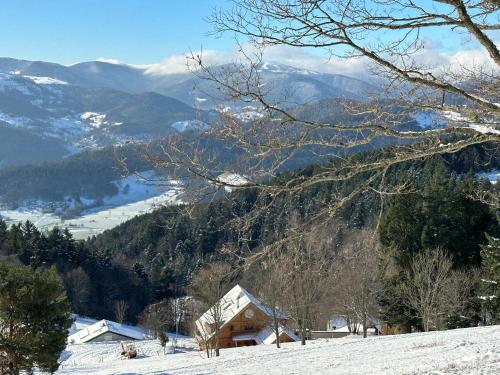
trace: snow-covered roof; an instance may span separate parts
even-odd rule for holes
[[[68,342],[74,344],[84,343],[92,340],[105,333],[110,332],[131,338],[132,339],[140,340],[144,339],[144,333],[140,329],[122,324],[114,322],[107,320],[101,320],[69,336],[68,337]]]
[[[255,341],[259,344],[271,344],[275,342],[276,336],[274,330],[271,326],[267,326],[261,330],[258,334],[258,341]],[[279,334],[281,337],[284,333],[286,335],[295,341],[299,341],[300,339],[291,329],[283,325],[279,325]]]
[[[272,309],[239,285],[237,284],[221,298],[220,302],[222,309],[221,315],[222,327],[230,321],[248,306],[252,304],[267,316],[272,317]],[[195,322],[200,332],[206,332],[205,325],[213,323],[213,318],[210,309],[209,309]],[[282,311],[278,309],[277,314],[279,319],[288,319],[288,316]]]
[[[68,330],[70,335],[89,327],[97,322],[97,320],[95,319],[84,317],[74,314],[71,317],[73,320],[72,326]]]
[[[333,330],[333,332],[349,333],[353,331],[349,330],[349,326],[347,325],[340,328]],[[361,333],[363,332],[363,325],[360,323],[358,323],[356,328],[356,332]],[[377,332],[375,328],[371,327],[367,328],[367,330],[368,333],[375,333]]]
[[[276,335],[273,328],[270,326],[265,326],[261,331],[252,333],[245,333],[236,335],[232,337],[233,341],[242,341],[253,340],[259,345],[264,344],[266,345],[274,343],[276,339]],[[288,336],[295,341],[300,341],[299,337],[294,334],[287,326],[280,325],[279,329],[279,333],[280,337],[284,334]]]

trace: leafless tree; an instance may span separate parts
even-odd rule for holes
[[[468,195],[468,198],[479,201],[490,206],[491,208],[497,212],[499,212],[500,210],[500,188],[499,190],[498,188],[491,191],[477,191]]]
[[[63,275],[63,280],[68,296],[68,297],[75,312],[77,312],[81,314],[85,314],[88,310],[88,304],[90,300],[91,296],[91,282],[89,277],[85,271],[80,267],[69,271]]]
[[[174,298],[170,300],[170,302],[172,313],[174,319],[173,324],[175,331],[175,336],[172,341],[173,350],[175,354],[177,342],[177,337],[179,333],[179,328],[184,319],[186,303],[186,298]]]
[[[114,304],[114,310],[115,318],[118,323],[122,323],[125,321],[129,308],[129,303],[123,300],[116,300]]]
[[[439,328],[440,321],[442,318],[463,308],[470,290],[469,277],[463,273],[452,269],[452,262],[448,255],[441,249],[434,249],[425,251],[417,254],[413,259],[410,269],[405,271],[405,278],[401,288],[401,300],[406,306],[416,312],[416,318],[421,319],[424,331],[428,331],[432,328]]]
[[[202,343],[206,350],[207,356],[210,357],[210,349],[215,349],[215,356],[220,356],[220,330],[223,323],[223,310],[224,304],[223,297],[229,289],[229,284],[231,272],[231,267],[225,263],[214,263],[205,268],[199,270],[193,277],[190,287],[190,294],[198,300],[202,302],[203,310],[207,310],[203,316],[205,319],[205,325],[197,326],[198,330],[197,337],[203,341]]]
[[[164,332],[171,327],[172,319],[172,313],[170,305],[168,300],[164,299],[156,303],[146,306],[139,316],[139,322],[142,326],[148,330],[157,338],[160,332]]]
[[[282,252],[274,252],[269,254],[260,262],[259,267],[254,271],[258,273],[255,289],[259,298],[271,309],[271,319],[270,323],[274,330],[276,341],[276,347],[280,349],[280,326],[284,319],[284,315],[283,307],[288,296],[288,286],[286,282],[287,278],[282,277],[290,270],[284,269],[285,264]]]
[[[286,300],[287,311],[291,313],[291,317],[295,322],[299,331],[302,345],[306,344],[307,329],[312,327],[314,323],[315,310],[321,303],[326,291],[330,284],[329,279],[331,275],[331,259],[329,252],[330,248],[320,232],[316,230],[310,230],[308,234],[300,233],[299,238],[287,243],[286,248],[280,260],[284,271],[282,275],[283,281],[286,286],[287,302]],[[290,234],[295,230],[291,227]]]
[[[195,184],[198,191],[204,198],[216,191],[256,188],[262,193],[258,201],[265,209],[283,194],[295,194],[326,182],[348,181],[355,178],[364,181],[347,193],[340,191],[302,225],[306,228],[312,221],[321,222],[362,192],[374,191],[382,195],[398,193],[407,187],[388,186],[384,178],[388,170],[401,163],[458,152],[470,146],[489,142],[493,144],[493,152],[498,152],[500,107],[499,92],[500,53],[491,33],[500,29],[498,1],[439,0],[416,3],[410,0],[340,0],[336,1],[234,0],[232,9],[214,12],[211,21],[217,33],[234,33],[248,41],[252,49],[241,48],[239,60],[233,64],[213,68],[205,64],[202,54],[193,54],[190,65],[198,76],[211,82],[218,88],[221,103],[233,102],[255,105],[263,117],[249,121],[225,110],[219,111],[219,121],[205,130],[201,139],[217,140],[221,148],[239,149],[237,165],[232,165],[234,172],[243,173],[247,182],[243,184],[220,178],[220,173],[228,169],[200,142],[180,136],[170,137],[159,149],[144,151],[149,160],[174,174],[188,178]],[[356,121],[321,121],[297,115],[286,100],[286,93],[281,97],[273,91],[272,84],[264,81],[261,73],[264,50],[274,46],[321,50],[335,58],[346,59],[346,65],[353,59],[361,59],[383,85],[383,89],[364,101],[340,100],[344,108]],[[488,56],[486,63],[469,65],[458,63],[429,67],[421,57],[426,48],[425,32],[430,29],[437,35],[460,35],[479,45]],[[276,176],[286,163],[304,152],[324,158],[335,158],[338,162],[326,165],[315,175],[292,177],[288,180],[268,178]],[[381,158],[358,160],[339,157],[339,150],[348,150],[369,144],[380,136],[398,140]],[[431,111],[435,116],[446,119],[449,126],[409,131],[399,126],[423,111]],[[242,228],[257,215],[253,214],[243,219],[239,218],[233,225]],[[263,254],[280,244],[262,247]]]
[[[381,284],[378,266],[379,245],[374,232],[368,229],[364,229],[350,232],[345,239],[345,244],[334,261],[334,280],[331,286],[332,292],[330,296],[333,309],[345,317],[351,332],[356,333],[359,323],[363,328],[363,336],[367,337],[368,322],[378,318],[378,300],[381,290]]]

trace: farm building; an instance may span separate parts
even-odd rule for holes
[[[77,344],[91,342],[113,341],[128,340],[140,340],[144,339],[144,335],[140,330],[118,323],[107,320],[101,320],[69,336],[68,337],[68,343],[73,344]]]
[[[362,323],[358,321],[354,321],[350,320],[347,316],[341,315],[332,315],[327,324],[327,331],[337,333],[340,337],[352,334],[363,335],[363,328]],[[380,334],[381,328],[381,323],[379,320],[369,317],[367,323],[368,327],[367,331],[368,335],[376,335]]]
[[[276,340],[276,336],[272,324],[272,310],[249,292],[237,284],[225,295],[221,299],[218,304],[207,311],[196,322],[196,338],[202,350],[207,346],[215,348],[214,311],[220,314],[220,319],[221,325],[220,329],[219,348],[225,348],[265,344],[273,344]],[[279,331],[280,333],[280,342],[289,342],[298,341],[299,339],[287,326],[288,317],[283,311],[278,311],[280,323]]]

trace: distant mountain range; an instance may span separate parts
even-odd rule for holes
[[[0,58],[0,167],[60,159],[64,156],[86,149],[93,149],[122,143],[131,138],[138,140],[152,139],[171,133],[204,127],[203,123],[209,120],[212,110],[217,106],[228,107],[228,103],[217,101],[217,86],[212,82],[200,79],[190,73],[162,74],[153,74],[146,68],[95,61],[80,63],[69,66],[45,62]],[[269,95],[274,99],[284,94],[289,105],[309,103],[324,99],[343,98],[362,100],[378,88],[360,80],[340,75],[324,74],[277,64],[265,63],[260,67],[263,82],[272,88]],[[233,112],[240,111],[243,118],[250,119],[255,115],[255,108],[231,103]]]
[[[0,166],[15,165],[58,159],[63,156],[89,149],[94,149],[110,145],[120,144],[131,138],[138,140],[150,139],[183,129],[189,129],[189,123],[207,120],[207,113],[193,108],[173,98],[151,92],[133,94],[104,87],[86,87],[69,84],[58,78],[5,73],[0,73]]]
[[[145,67],[140,67],[95,61],[91,62],[85,62],[67,66],[51,63],[35,61],[18,60],[9,58],[0,58],[0,72],[25,76],[48,77],[71,85],[90,87],[108,88],[134,94],[150,91],[177,99],[191,106],[209,109],[212,101],[201,96],[213,94],[216,88],[213,83],[196,78],[190,73],[156,74],[152,73]],[[375,86],[361,80],[341,75],[319,73],[312,71],[274,63],[263,63],[260,68],[263,81],[272,86],[275,95],[286,92],[288,101],[300,104],[326,98],[335,98],[340,97],[352,99],[364,99],[369,93],[378,90]]]

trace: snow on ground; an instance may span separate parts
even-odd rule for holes
[[[106,117],[106,114],[102,114],[93,112],[86,112],[82,114],[81,113],[80,119],[87,122],[92,128],[99,128],[107,124],[107,121],[105,121]]]
[[[90,208],[82,212],[80,217],[63,221],[57,214],[45,212],[42,208],[22,207],[15,210],[0,210],[0,216],[9,224],[30,220],[40,229],[49,229],[55,226],[67,227],[76,239],[83,239],[89,236],[101,233],[137,216],[151,211],[163,205],[180,203],[179,197],[180,189],[176,181],[162,181],[151,171],[146,171],[137,176],[131,176],[114,182],[119,190],[119,194],[104,198],[102,205]],[[92,201],[81,198],[82,203],[94,203]]]
[[[495,129],[494,127],[482,124],[477,124],[473,123],[464,114],[449,110],[444,111],[432,110],[424,111],[411,114],[411,117],[416,121],[418,125],[424,129],[438,129],[447,126],[456,126],[467,127],[484,134],[500,134],[500,129]]]
[[[36,84],[53,85],[67,85],[68,83],[64,81],[56,79],[49,77],[42,77],[25,75],[23,77],[32,81],[36,83]]]
[[[296,343],[284,344],[280,350],[271,345],[267,345],[229,349],[221,349],[221,357],[207,359],[202,352],[196,350],[196,344],[193,339],[182,338],[178,340],[182,353],[164,355],[156,339],[137,342],[138,358],[131,360],[120,359],[120,348],[117,342],[69,345],[61,357],[62,363],[57,374],[128,374],[166,374],[170,375],[193,374],[256,374],[321,374],[350,375],[358,374],[383,375],[393,374],[410,375],[430,374],[437,375],[451,374],[456,375],[491,375],[500,373],[500,326],[492,326],[436,332],[391,336],[374,336],[366,339],[352,336],[336,339],[324,339],[308,341],[306,347]]]
[[[99,208],[88,210],[80,217],[68,220],[63,220],[57,215],[50,213],[45,213],[39,210],[24,211],[16,210],[0,210],[0,215],[9,224],[29,220],[33,222],[39,229],[49,229],[57,225],[62,228],[67,227],[76,239],[84,239],[89,236],[96,235],[114,227],[137,216],[150,212],[160,206],[167,204],[174,204],[179,202],[177,196],[179,191],[172,189],[154,197],[140,201],[106,209]]]
[[[31,96],[33,93],[23,82],[17,79],[15,79],[16,77],[10,74],[2,73],[0,73],[0,91],[6,92],[4,91],[9,90],[16,90],[20,92],[25,95]]]
[[[234,117],[238,118],[239,120],[248,122],[253,121],[255,121],[263,118],[264,114],[260,112],[258,108],[250,105],[242,108],[237,112],[233,113]]]
[[[172,124],[171,125],[172,128],[181,133],[186,131],[189,130],[204,130],[208,129],[209,126],[205,123],[199,120],[194,120],[178,121]]]
[[[217,177],[217,180],[221,182],[222,183],[228,184],[236,186],[241,186],[249,183],[249,180],[245,177],[241,175],[234,173],[229,172],[225,172]],[[233,188],[226,186],[225,189],[227,192],[231,192]]]
[[[2,121],[13,127],[28,127],[31,122],[31,120],[25,117],[15,116],[0,112],[0,121]]]
[[[499,129],[495,129],[491,127],[485,126],[483,125],[473,124],[469,127],[479,132],[485,134],[500,134],[500,130]]]
[[[263,118],[265,114],[261,112],[263,111],[256,106],[248,105],[241,108],[232,108],[229,106],[222,106],[216,109],[221,113],[228,114],[241,121],[246,122],[255,121]]]

